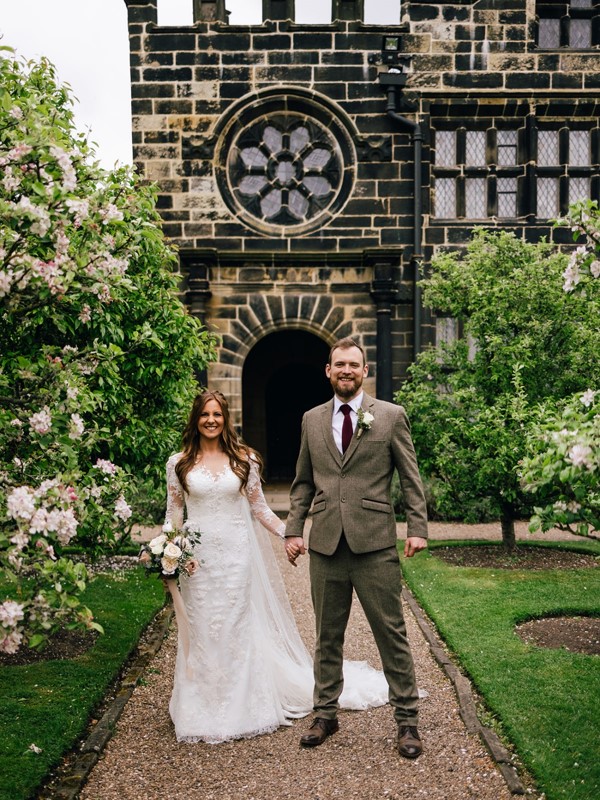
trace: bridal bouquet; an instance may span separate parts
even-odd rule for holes
[[[174,529],[171,523],[166,522],[162,529],[162,533],[143,546],[139,557],[148,574],[155,573],[164,579],[177,579],[181,574],[190,575],[194,573],[198,567],[198,560],[194,558],[193,547],[200,541],[201,532],[187,527],[182,531]]]

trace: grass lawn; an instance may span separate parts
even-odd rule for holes
[[[549,800],[597,800],[600,796],[600,657],[576,654],[564,650],[544,649],[523,642],[515,632],[515,625],[533,617],[565,614],[600,615],[600,568],[534,571],[459,567],[450,565],[435,557],[434,542],[430,552],[403,561],[403,571],[406,582],[484,699],[488,707]],[[587,551],[600,553],[598,543],[582,542]]]
[[[141,632],[164,604],[164,589],[159,581],[146,578],[140,568],[131,571],[99,575],[87,588],[83,600],[92,610],[105,631],[88,651],[75,659],[44,661],[24,666],[0,666],[0,800],[24,800],[31,797],[48,772],[59,763],[63,754],[73,747],[124,662],[135,647]],[[32,743],[41,749],[39,755],[29,749]]]

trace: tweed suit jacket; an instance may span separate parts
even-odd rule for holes
[[[335,444],[332,430],[333,398],[328,402],[309,411],[303,416],[301,442],[295,476],[290,493],[290,511],[286,526],[286,536],[303,536],[304,524],[312,504],[312,523],[309,548],[328,556],[335,552],[343,532],[351,550],[356,553],[369,552],[394,546],[396,542],[396,522],[391,500],[391,483],[394,470],[398,470],[405,503],[409,536],[427,537],[427,516],[425,499],[406,413],[401,406],[372,398],[365,393],[361,403],[363,410],[371,413],[374,418],[370,430],[361,430],[357,426],[347,452],[342,456]]]

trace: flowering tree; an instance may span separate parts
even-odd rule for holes
[[[461,321],[464,339],[426,351],[412,368],[411,377],[395,398],[408,409],[421,468],[429,479],[438,511],[446,517],[460,513],[469,506],[501,519],[502,537],[507,548],[515,546],[514,521],[531,513],[532,500],[519,481],[517,466],[526,453],[528,435],[557,400],[585,390],[590,380],[600,378],[600,334],[594,309],[579,294],[563,292],[560,279],[568,257],[553,252],[546,243],[530,244],[519,240],[512,233],[478,230],[465,254],[442,253],[433,261],[431,277],[424,281],[424,303]]]
[[[520,472],[524,487],[527,491],[536,493],[536,500],[545,504],[536,507],[530,525],[530,530],[548,530],[555,527],[582,535],[587,535],[593,531],[600,531],[600,391],[588,390],[582,394],[571,397],[559,411],[547,416],[532,433]]]
[[[0,605],[0,651],[15,652],[23,642],[39,647],[60,625],[96,627],[90,611],[79,603],[87,575],[84,565],[71,562],[64,550],[75,542],[96,554],[126,536],[133,520],[131,504],[138,512],[154,502],[166,459],[175,447],[183,417],[197,388],[194,375],[214,356],[214,340],[183,307],[177,297],[177,276],[172,272],[176,257],[163,239],[154,205],[154,190],[141,185],[129,167],[104,172],[93,160],[93,153],[83,135],[75,134],[68,88],[57,84],[53,67],[47,62],[20,64],[5,47],[0,55],[0,502],[0,563],[5,573],[0,587],[6,598]]]
[[[600,530],[600,384],[597,373],[583,377],[594,387],[572,396],[552,410],[532,432],[520,471],[523,486],[527,491],[536,493],[536,508],[530,524],[530,530],[548,530],[554,526],[583,536]],[[591,315],[600,320],[600,212],[596,201],[588,201],[575,204],[566,218],[560,220],[557,224],[571,227],[575,241],[584,238],[584,243],[575,249],[563,274],[563,288],[566,293],[578,295],[588,304]]]

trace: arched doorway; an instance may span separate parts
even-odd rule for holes
[[[285,330],[264,336],[248,354],[244,365],[242,379],[242,392],[243,436],[245,441],[260,452],[265,460],[265,478],[271,482],[289,482],[293,477],[299,448],[302,416],[305,411],[329,399],[333,393],[324,372],[330,350],[328,345],[316,335],[300,330]]]

